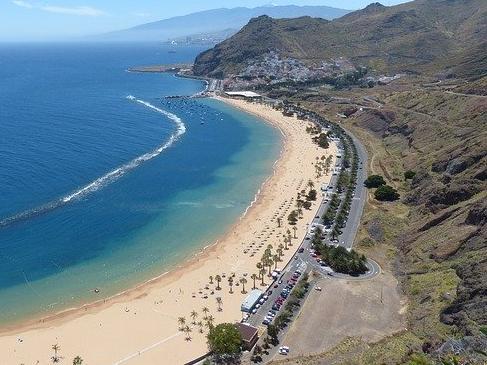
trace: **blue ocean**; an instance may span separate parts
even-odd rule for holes
[[[131,66],[189,62],[203,49],[195,47],[172,48],[158,44],[6,44],[0,45],[0,324],[7,325],[38,317],[109,296],[169,270],[217,239],[241,216],[272,169],[280,149],[280,138],[277,131],[256,118],[212,99],[190,98],[165,98],[172,95],[194,95],[205,88],[201,81],[180,78],[168,73],[160,74],[132,73],[125,71]]]

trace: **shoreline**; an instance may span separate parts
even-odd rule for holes
[[[255,272],[255,263],[259,261],[260,249],[254,248],[257,257],[246,252],[251,241],[276,245],[282,241],[282,232],[274,232],[277,227],[270,224],[280,211],[283,226],[296,193],[304,189],[308,178],[314,179],[314,158],[334,151],[334,144],[326,151],[318,148],[305,130],[306,122],[284,116],[268,107],[232,100],[217,98],[231,106],[256,116],[280,131],[282,137],[279,155],[272,168],[272,172],[262,184],[247,208],[238,219],[217,240],[197,251],[172,269],[113,296],[75,308],[71,308],[48,317],[0,329],[0,351],[6,354],[6,364],[32,363],[42,354],[48,359],[51,343],[59,343],[63,349],[63,357],[80,355],[89,363],[121,364],[120,359],[141,357],[132,364],[152,364],[162,357],[171,363],[183,363],[197,357],[206,351],[206,337],[195,333],[189,344],[178,331],[177,316],[188,316],[191,310],[199,310],[204,306],[209,308],[217,323],[239,321],[241,317],[240,306],[244,293],[236,286],[233,293],[224,279],[221,284],[222,289],[214,294],[207,275],[237,273],[237,277],[249,275],[246,288],[250,290],[252,283],[250,273]],[[302,238],[306,231],[305,223],[315,216],[315,203],[310,210],[305,212],[297,227],[297,239]],[[285,252],[280,267],[286,265],[294,256],[296,246]],[[223,297],[223,311],[218,311],[213,295]],[[137,338],[130,340],[123,333],[138,333]],[[79,337],[86,333],[86,343],[80,344]]]
[[[176,276],[180,271],[184,271],[196,264],[195,260],[208,257],[211,252],[215,252],[216,247],[230,232],[236,228],[249,212],[258,202],[261,195],[266,185],[269,181],[276,173],[276,167],[283,156],[283,150],[285,146],[285,135],[280,128],[270,121],[255,115],[256,116],[280,131],[282,137],[280,140],[280,150],[278,156],[272,167],[272,173],[262,182],[253,199],[236,221],[231,224],[228,229],[213,242],[197,250],[183,259],[180,263],[174,265],[166,271],[154,277],[150,278],[124,290],[104,298],[81,305],[65,309],[46,316],[38,317],[21,321],[12,325],[0,326],[0,337],[27,330],[44,328],[59,321],[67,321],[80,315],[84,314],[88,314],[92,311],[102,310],[114,304],[137,298],[140,296],[140,291],[144,293],[151,290],[151,287],[164,283],[164,278],[167,277],[168,283],[171,282],[169,276],[173,275]],[[226,103],[225,98],[214,97],[213,98],[222,102]],[[247,112],[245,109],[237,108],[242,111]],[[173,281],[178,279],[174,277]]]

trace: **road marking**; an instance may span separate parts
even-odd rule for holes
[[[181,332],[179,332],[174,334],[147,347],[139,351],[132,354],[117,362],[113,363],[113,365],[119,365],[124,363],[136,357],[141,355],[146,352],[147,352],[164,343],[172,339],[181,335]]]

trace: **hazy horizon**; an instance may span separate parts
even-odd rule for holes
[[[359,0],[347,0],[343,1],[331,0],[278,0],[270,2],[269,0],[209,0],[203,3],[192,0],[179,3],[167,4],[161,4],[156,0],[142,0],[136,3],[128,0],[106,0],[101,4],[92,0],[9,0],[0,4],[0,41],[4,42],[29,41],[58,41],[81,40],[87,36],[105,33],[120,30],[147,23],[201,11],[222,8],[246,7],[251,8],[268,5],[328,6],[342,9],[353,10],[362,8],[375,1]],[[406,2],[406,0],[389,0],[380,2],[388,6]]]

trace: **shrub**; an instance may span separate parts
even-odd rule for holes
[[[405,172],[404,175],[405,180],[412,179],[413,179],[416,174],[417,173],[411,170],[409,170]]]
[[[383,185],[378,188],[377,189],[374,194],[375,198],[376,199],[380,201],[393,201],[398,200],[400,196],[398,192],[392,187],[388,185]]]
[[[383,177],[379,175],[371,175],[365,180],[364,185],[368,188],[377,188],[386,184],[386,183]]]

